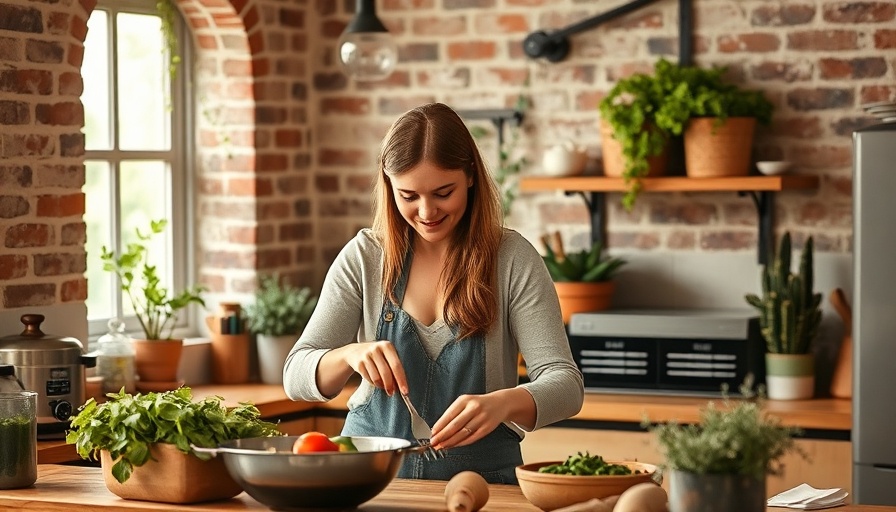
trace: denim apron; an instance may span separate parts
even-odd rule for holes
[[[413,320],[405,311],[386,298],[378,323],[377,339],[391,341],[400,358],[406,374],[411,402],[429,425],[433,425],[458,396],[465,394],[483,394],[485,390],[485,342],[481,335],[458,341],[456,337],[444,347],[436,360],[430,358],[418,336]],[[445,450],[445,458],[430,461],[415,454],[406,455],[397,477],[401,478],[447,480],[462,471],[469,470],[479,473],[490,483],[516,484],[515,467],[522,464],[519,435],[502,423],[485,437],[470,445]],[[391,398],[380,388],[376,388],[367,402],[349,411],[341,435],[398,437],[415,442],[411,430],[409,412],[397,392]],[[403,302],[411,258],[410,254],[405,260],[401,277],[395,287],[395,296],[399,302]]]

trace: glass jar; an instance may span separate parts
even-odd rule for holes
[[[117,393],[123,389],[127,393],[135,393],[136,383],[134,359],[134,349],[130,340],[124,333],[124,322],[117,318],[109,319],[108,325],[109,331],[98,339],[97,362],[97,375],[103,378],[103,393]]]
[[[13,489],[31,486],[37,480],[37,427],[36,414],[38,393],[31,391],[7,392],[0,393],[0,489]]]

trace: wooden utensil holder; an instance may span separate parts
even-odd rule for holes
[[[206,321],[211,333],[212,377],[214,384],[240,384],[249,382],[250,335],[246,332],[238,334],[220,334],[221,317],[207,317]]]

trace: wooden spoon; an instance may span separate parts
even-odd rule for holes
[[[845,332],[835,364],[830,391],[832,396],[839,398],[852,398],[852,355],[853,351],[852,330],[852,312],[849,304],[842,289],[836,287],[831,293],[829,300],[844,322]]]
[[[852,326],[852,313],[851,308],[842,289],[836,288],[832,291],[829,299],[832,305],[841,317],[844,323],[846,329],[845,334],[851,336]]]

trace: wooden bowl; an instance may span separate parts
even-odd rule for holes
[[[537,470],[544,466],[563,463],[563,461],[549,461],[525,464],[517,467],[515,471],[521,490],[529,502],[546,511],[554,510],[593,499],[619,495],[628,488],[640,483],[652,481],[656,469],[655,465],[631,461],[605,461],[609,464],[621,464],[641,473],[629,475],[601,475],[587,476],[541,473]]]

